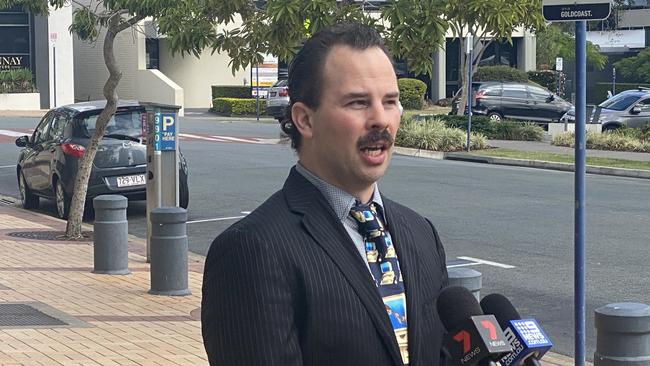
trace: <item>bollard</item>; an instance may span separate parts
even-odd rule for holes
[[[93,206],[95,211],[94,232],[93,236],[94,244],[94,268],[93,273],[103,274],[120,275],[129,274],[128,263],[128,224],[126,212],[128,201],[126,197],[119,195],[101,195],[93,199]]]
[[[150,267],[151,285],[150,294],[176,296],[191,295],[188,285],[188,242],[186,232],[187,211],[179,207],[160,207],[152,210],[150,214],[151,226]]]
[[[466,288],[476,297],[477,301],[480,301],[480,290],[482,286],[482,274],[475,270],[468,268],[458,267],[448,269],[449,285],[462,286]]]
[[[650,366],[650,306],[638,303],[614,303],[595,309],[595,325],[597,333],[596,350],[594,354],[594,366]]]

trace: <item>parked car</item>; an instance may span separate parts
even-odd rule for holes
[[[607,99],[594,108],[593,112],[587,122],[602,124],[602,131],[613,130],[623,127],[636,128],[643,127],[650,122],[650,89],[639,88],[621,92]],[[561,119],[571,123],[575,122],[575,109],[571,109]]]
[[[39,123],[31,136],[23,136],[16,139],[16,145],[23,148],[19,153],[16,172],[23,208],[37,208],[41,197],[55,200],[57,216],[64,219],[68,216],[74,184],[77,175],[79,162],[88,147],[99,114],[105,106],[106,101],[94,101],[68,105],[50,110]],[[94,160],[88,184],[86,208],[90,208],[94,197],[104,194],[119,194],[131,199],[141,200],[146,199],[146,147],[143,137],[141,122],[144,109],[137,101],[120,101],[116,113],[107,124],[106,131],[100,143]],[[179,177],[180,207],[187,208],[189,200],[188,177],[188,168],[184,155],[180,154]]]
[[[480,82],[473,85],[474,93],[473,114],[485,115],[496,121],[500,121],[505,118],[510,119],[541,122],[557,122],[573,105],[547,89],[533,83],[503,82]]]
[[[273,86],[269,88],[267,98],[267,114],[275,118],[280,122],[284,117],[289,103],[288,84],[288,80],[278,80]]]

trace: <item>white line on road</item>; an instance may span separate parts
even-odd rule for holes
[[[178,135],[181,137],[187,137],[192,138],[205,140],[209,141],[226,142],[233,142],[225,139],[207,137],[196,135],[181,133]]]
[[[9,130],[0,130],[0,135],[10,136],[15,137],[19,137],[23,136],[28,135],[28,133],[15,131]]]
[[[468,262],[470,263],[466,263],[451,265],[447,265],[447,269],[448,268],[464,267],[471,266],[479,265],[482,263],[474,262]]]
[[[462,259],[475,262],[479,264],[482,264],[489,265],[501,268],[508,269],[516,268],[517,267],[511,265],[485,260],[480,259],[471,257],[461,256],[462,257],[457,257],[458,259]]]
[[[248,138],[248,139],[225,136],[222,136],[212,135],[212,137],[220,139],[222,139],[235,142],[257,143],[262,143],[259,141],[255,138]]]
[[[0,168],[14,168],[16,167],[15,163],[14,165],[0,166]]]
[[[228,217],[218,218],[208,219],[198,220],[188,221],[186,222],[187,224],[194,223],[213,222],[216,221],[223,221],[240,219],[245,217],[245,215],[243,216],[238,216]]]

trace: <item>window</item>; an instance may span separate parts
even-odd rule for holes
[[[504,85],[503,88],[503,97],[517,98],[526,99],[527,97],[526,87],[523,85]]]
[[[650,112],[650,98],[640,101],[637,105],[639,108],[640,106],[641,111],[644,112]]]
[[[139,137],[142,135],[141,116],[142,111],[136,110],[130,110],[132,111],[117,112],[109,121],[106,126],[105,134],[117,134],[126,135],[134,137]],[[73,135],[76,137],[83,137],[88,138],[92,137],[95,132],[95,127],[99,114],[92,115],[86,115],[75,119],[73,131]]]
[[[488,96],[501,96],[502,92],[501,87],[500,85],[493,85],[495,86],[490,86],[485,88],[483,95]]]
[[[51,121],[55,117],[55,113],[51,112],[44,117],[36,128],[32,137],[32,141],[34,145],[41,144],[47,140]]]
[[[612,110],[621,111],[625,110],[639,99],[638,95],[624,93],[620,93],[608,99],[599,105],[599,107]]]
[[[529,97],[534,100],[538,100],[537,101],[541,100],[546,101],[548,98],[550,94],[549,92],[541,88],[533,86],[528,86]]]

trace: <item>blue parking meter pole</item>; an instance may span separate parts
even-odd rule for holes
[[[259,67],[257,64],[255,68],[256,70],[256,116],[257,122],[259,122],[260,114],[260,110],[259,101],[260,97],[259,82]]]
[[[586,165],[586,141],[585,137],[586,121],[586,21],[582,20],[575,23],[576,85],[575,124],[575,221],[574,225],[575,237],[574,249],[575,253],[574,275],[575,331],[575,366],[585,366],[585,231],[585,187]]]
[[[177,114],[180,106],[163,105],[155,103],[140,103],[147,110],[142,123],[145,128],[147,145],[146,160],[147,166],[146,170],[147,236],[147,262],[150,262],[150,255],[151,227],[150,214],[153,209],[160,207],[175,207],[179,205],[179,165],[178,136],[179,130]]]
[[[472,114],[472,74],[473,52],[472,54],[473,46],[473,36],[469,34],[466,38],[466,52],[467,54],[466,61],[468,65],[467,82],[467,111],[468,119],[466,149],[467,152],[470,152],[471,148],[471,136]]]
[[[615,95],[616,95],[616,68],[614,67],[612,71],[612,96]]]

